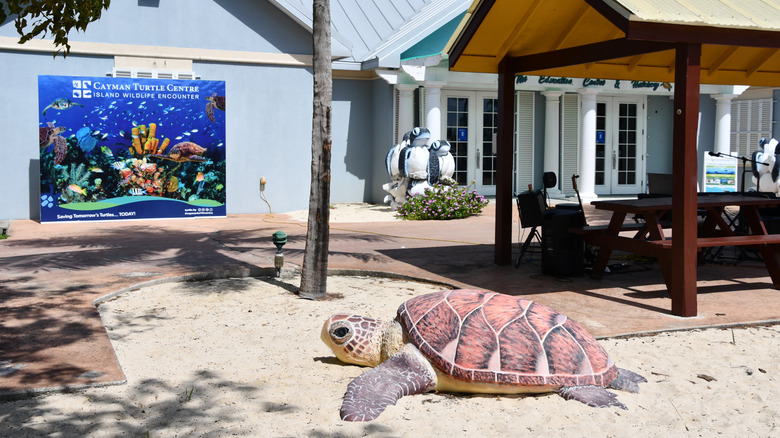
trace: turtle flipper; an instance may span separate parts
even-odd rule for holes
[[[347,421],[370,421],[376,418],[384,411],[387,406],[395,404],[397,400],[406,395],[425,393],[436,387],[436,380],[435,373],[431,366],[418,350],[408,343],[402,350],[375,368],[368,371],[350,382],[340,411],[341,419]]]
[[[559,393],[565,400],[574,400],[579,401],[591,407],[608,407],[615,406],[627,411],[627,407],[617,400],[617,395],[607,391],[604,387],[596,386],[574,386],[570,387],[564,387],[560,389]]]
[[[211,122],[214,122],[214,106],[215,106],[213,102],[208,102],[205,108],[205,111],[207,116]]]
[[[633,393],[639,393],[639,383],[646,383],[647,381],[643,376],[625,369],[618,368],[618,376],[609,384],[609,388],[622,390]]]
[[[53,141],[54,143],[54,152],[55,156],[54,161],[55,164],[61,164],[64,159],[68,149],[68,144],[66,139],[58,135],[54,137]]]

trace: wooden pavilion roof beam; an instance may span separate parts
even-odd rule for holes
[[[707,26],[689,25],[635,21],[630,23],[626,31],[626,38],[636,40],[643,40],[674,43],[701,44],[732,46],[779,48],[780,44],[777,31]]]
[[[764,49],[759,56],[755,57],[748,67],[746,71],[746,77],[749,77],[756,73],[761,67],[763,65],[777,53],[777,49],[773,49]]]
[[[583,19],[589,10],[592,10],[587,3],[583,3],[580,7],[574,14],[571,19],[566,25],[562,26],[563,31],[561,33],[551,47],[555,50],[561,49],[569,36],[573,34],[578,25]]]
[[[707,72],[708,75],[712,75],[721,68],[721,66],[739,49],[736,46],[726,47],[721,55],[712,62],[709,66]]]
[[[573,65],[590,63],[663,51],[675,49],[674,45],[666,43],[659,43],[651,41],[629,41],[625,39],[617,39],[597,43],[522,56],[506,58],[509,62],[509,68],[516,72],[529,72]]]
[[[525,29],[530,20],[530,18],[541,4],[542,4],[543,0],[533,0],[533,1],[516,25],[502,44],[497,52],[496,57],[500,59],[505,57],[509,51],[512,44],[520,33]]]
[[[628,71],[632,71],[639,65],[641,61],[644,56],[644,54],[640,54],[642,55],[637,55],[632,57],[629,61],[628,66]]]

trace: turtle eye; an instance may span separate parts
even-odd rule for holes
[[[335,343],[341,344],[345,342],[350,336],[350,328],[343,326],[339,326],[330,331],[333,339]]]

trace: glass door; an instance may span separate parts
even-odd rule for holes
[[[494,196],[496,190],[495,186],[496,182],[496,152],[497,148],[496,141],[498,110],[498,102],[495,95],[488,95],[480,93],[478,97],[481,113],[478,118],[480,125],[478,129],[479,140],[476,151],[476,188],[481,194],[489,196]]]
[[[451,152],[455,161],[455,172],[453,176],[460,186],[467,186],[474,180],[476,190],[483,195],[490,196],[495,195],[496,159],[495,146],[495,137],[497,130],[497,99],[494,94],[463,91],[447,91],[442,94],[447,114],[443,118],[443,130],[446,138],[451,144]]]
[[[445,125],[443,131],[445,134],[445,139],[450,142],[451,147],[450,152],[454,159],[455,165],[455,169],[453,177],[461,187],[470,184],[469,157],[469,143],[473,144],[473,132],[470,128],[473,124],[472,96],[467,93],[459,93],[461,94],[443,95],[446,102],[446,116],[444,121]]]
[[[597,102],[596,135],[596,172],[595,176],[596,192],[604,195],[627,194],[636,194],[644,191],[645,161],[645,125],[644,97],[600,97]]]

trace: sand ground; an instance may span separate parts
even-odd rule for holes
[[[443,437],[468,436],[664,437],[687,436],[768,437],[780,435],[780,326],[685,331],[622,339],[604,339],[600,342],[619,365],[644,375],[650,381],[642,385],[640,394],[619,393],[619,398],[629,410],[591,408],[552,394],[536,396],[501,396],[430,394],[405,397],[371,423],[346,423],[339,419],[338,410],[347,384],[365,369],[340,363],[318,337],[323,321],[334,312],[350,311],[380,318],[392,318],[399,304],[412,296],[441,289],[437,285],[388,279],[360,277],[331,277],[327,284],[331,299],[319,301],[300,300],[294,293],[301,279],[293,277],[282,280],[248,278],[154,285],[120,295],[98,307],[127,380],[127,384],[45,395],[29,399],[0,403],[0,436],[112,437],[237,436],[299,437],[418,436]]]

